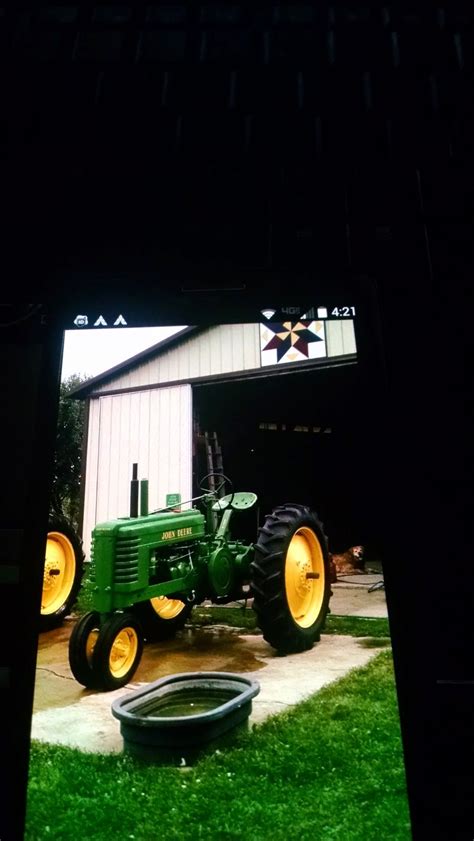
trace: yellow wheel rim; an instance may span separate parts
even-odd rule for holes
[[[138,649],[138,636],[134,628],[130,627],[125,627],[118,633],[113,642],[109,657],[109,669],[114,678],[121,678],[129,671],[135,660]]]
[[[56,532],[49,532],[47,538],[43,583],[41,615],[49,615],[55,613],[67,600],[74,584],[76,569],[76,563],[74,550],[72,544],[64,534]]]
[[[165,596],[159,596],[161,597],[156,597],[150,600],[152,606],[156,613],[161,619],[168,620],[176,618],[182,611],[185,607],[184,602],[176,599],[170,599]]]
[[[308,628],[315,622],[321,610],[324,598],[325,578],[324,559],[320,543],[313,530],[308,527],[301,527],[295,533],[292,538],[287,551],[285,566],[285,587],[288,606],[294,621],[302,628]]]

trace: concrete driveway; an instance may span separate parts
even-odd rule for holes
[[[322,635],[321,640],[310,652],[282,657],[278,656],[259,634],[242,634],[237,630],[222,626],[210,626],[198,629],[188,627],[172,641],[146,644],[143,656],[132,683],[116,692],[102,693],[86,690],[75,681],[69,669],[67,647],[74,620],[68,619],[61,629],[42,634],[39,643],[31,738],[51,743],[72,746],[86,751],[113,753],[122,751],[123,745],[119,722],[111,715],[111,705],[114,699],[145,684],[174,673],[194,671],[225,671],[242,673],[259,681],[261,688],[260,694],[254,699],[250,725],[259,723],[269,716],[287,709],[353,669],[364,665],[380,651],[381,647],[368,647],[366,639],[334,635]],[[331,614],[376,617],[387,616],[384,590],[367,591],[370,586],[380,580],[380,575],[354,576],[354,584],[348,578],[332,587]]]

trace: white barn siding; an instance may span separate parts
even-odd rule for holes
[[[149,360],[139,365],[131,371],[120,375],[103,385],[98,385],[95,389],[95,393],[106,392],[110,390],[151,385],[190,379],[235,371],[255,369],[261,367],[260,354],[260,339],[259,324],[235,324],[214,326],[202,333],[183,340],[181,344],[161,353],[157,358]]]
[[[352,354],[356,353],[356,346],[354,324],[351,319],[342,319],[340,320],[330,320],[325,323],[326,330],[327,352],[328,357]]]
[[[149,510],[165,506],[167,493],[179,492],[184,500],[190,499],[192,494],[192,393],[190,384],[155,390],[114,395],[91,399],[90,403],[83,528],[84,550],[89,558],[91,533],[96,523],[129,514],[130,482],[133,463],[138,463],[138,477],[149,479]]]
[[[260,324],[232,324],[212,327],[202,333],[183,340],[182,344],[161,353],[156,357],[136,366],[133,370],[121,374],[105,384],[96,386],[95,393],[107,392],[111,390],[138,387],[146,388],[151,385],[187,380],[232,372],[253,370],[261,367],[260,346]],[[340,319],[325,322],[328,357],[356,353],[356,347],[353,320]]]

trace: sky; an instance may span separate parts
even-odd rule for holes
[[[128,328],[101,328],[89,329],[79,328],[65,332],[61,379],[63,381],[73,374],[90,377],[94,377],[114,366],[183,329],[183,326],[175,327],[164,327]]]

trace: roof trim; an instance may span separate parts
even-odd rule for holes
[[[230,372],[199,377],[169,381],[153,384],[119,388],[87,394],[86,396],[95,399],[102,397],[138,392],[142,392],[182,385],[203,386],[231,382],[288,375],[345,366],[353,366],[357,364],[357,354],[349,354],[318,359],[310,363],[306,362],[296,363],[286,366],[281,364],[235,372]],[[76,397],[81,398],[76,392]]]
[[[75,399],[85,399],[97,385],[103,385],[109,380],[120,374],[123,374],[140,364],[147,361],[150,357],[158,355],[179,343],[188,336],[209,328],[206,326],[189,326],[169,337],[131,357],[115,366],[94,377],[72,390],[68,396]]]

